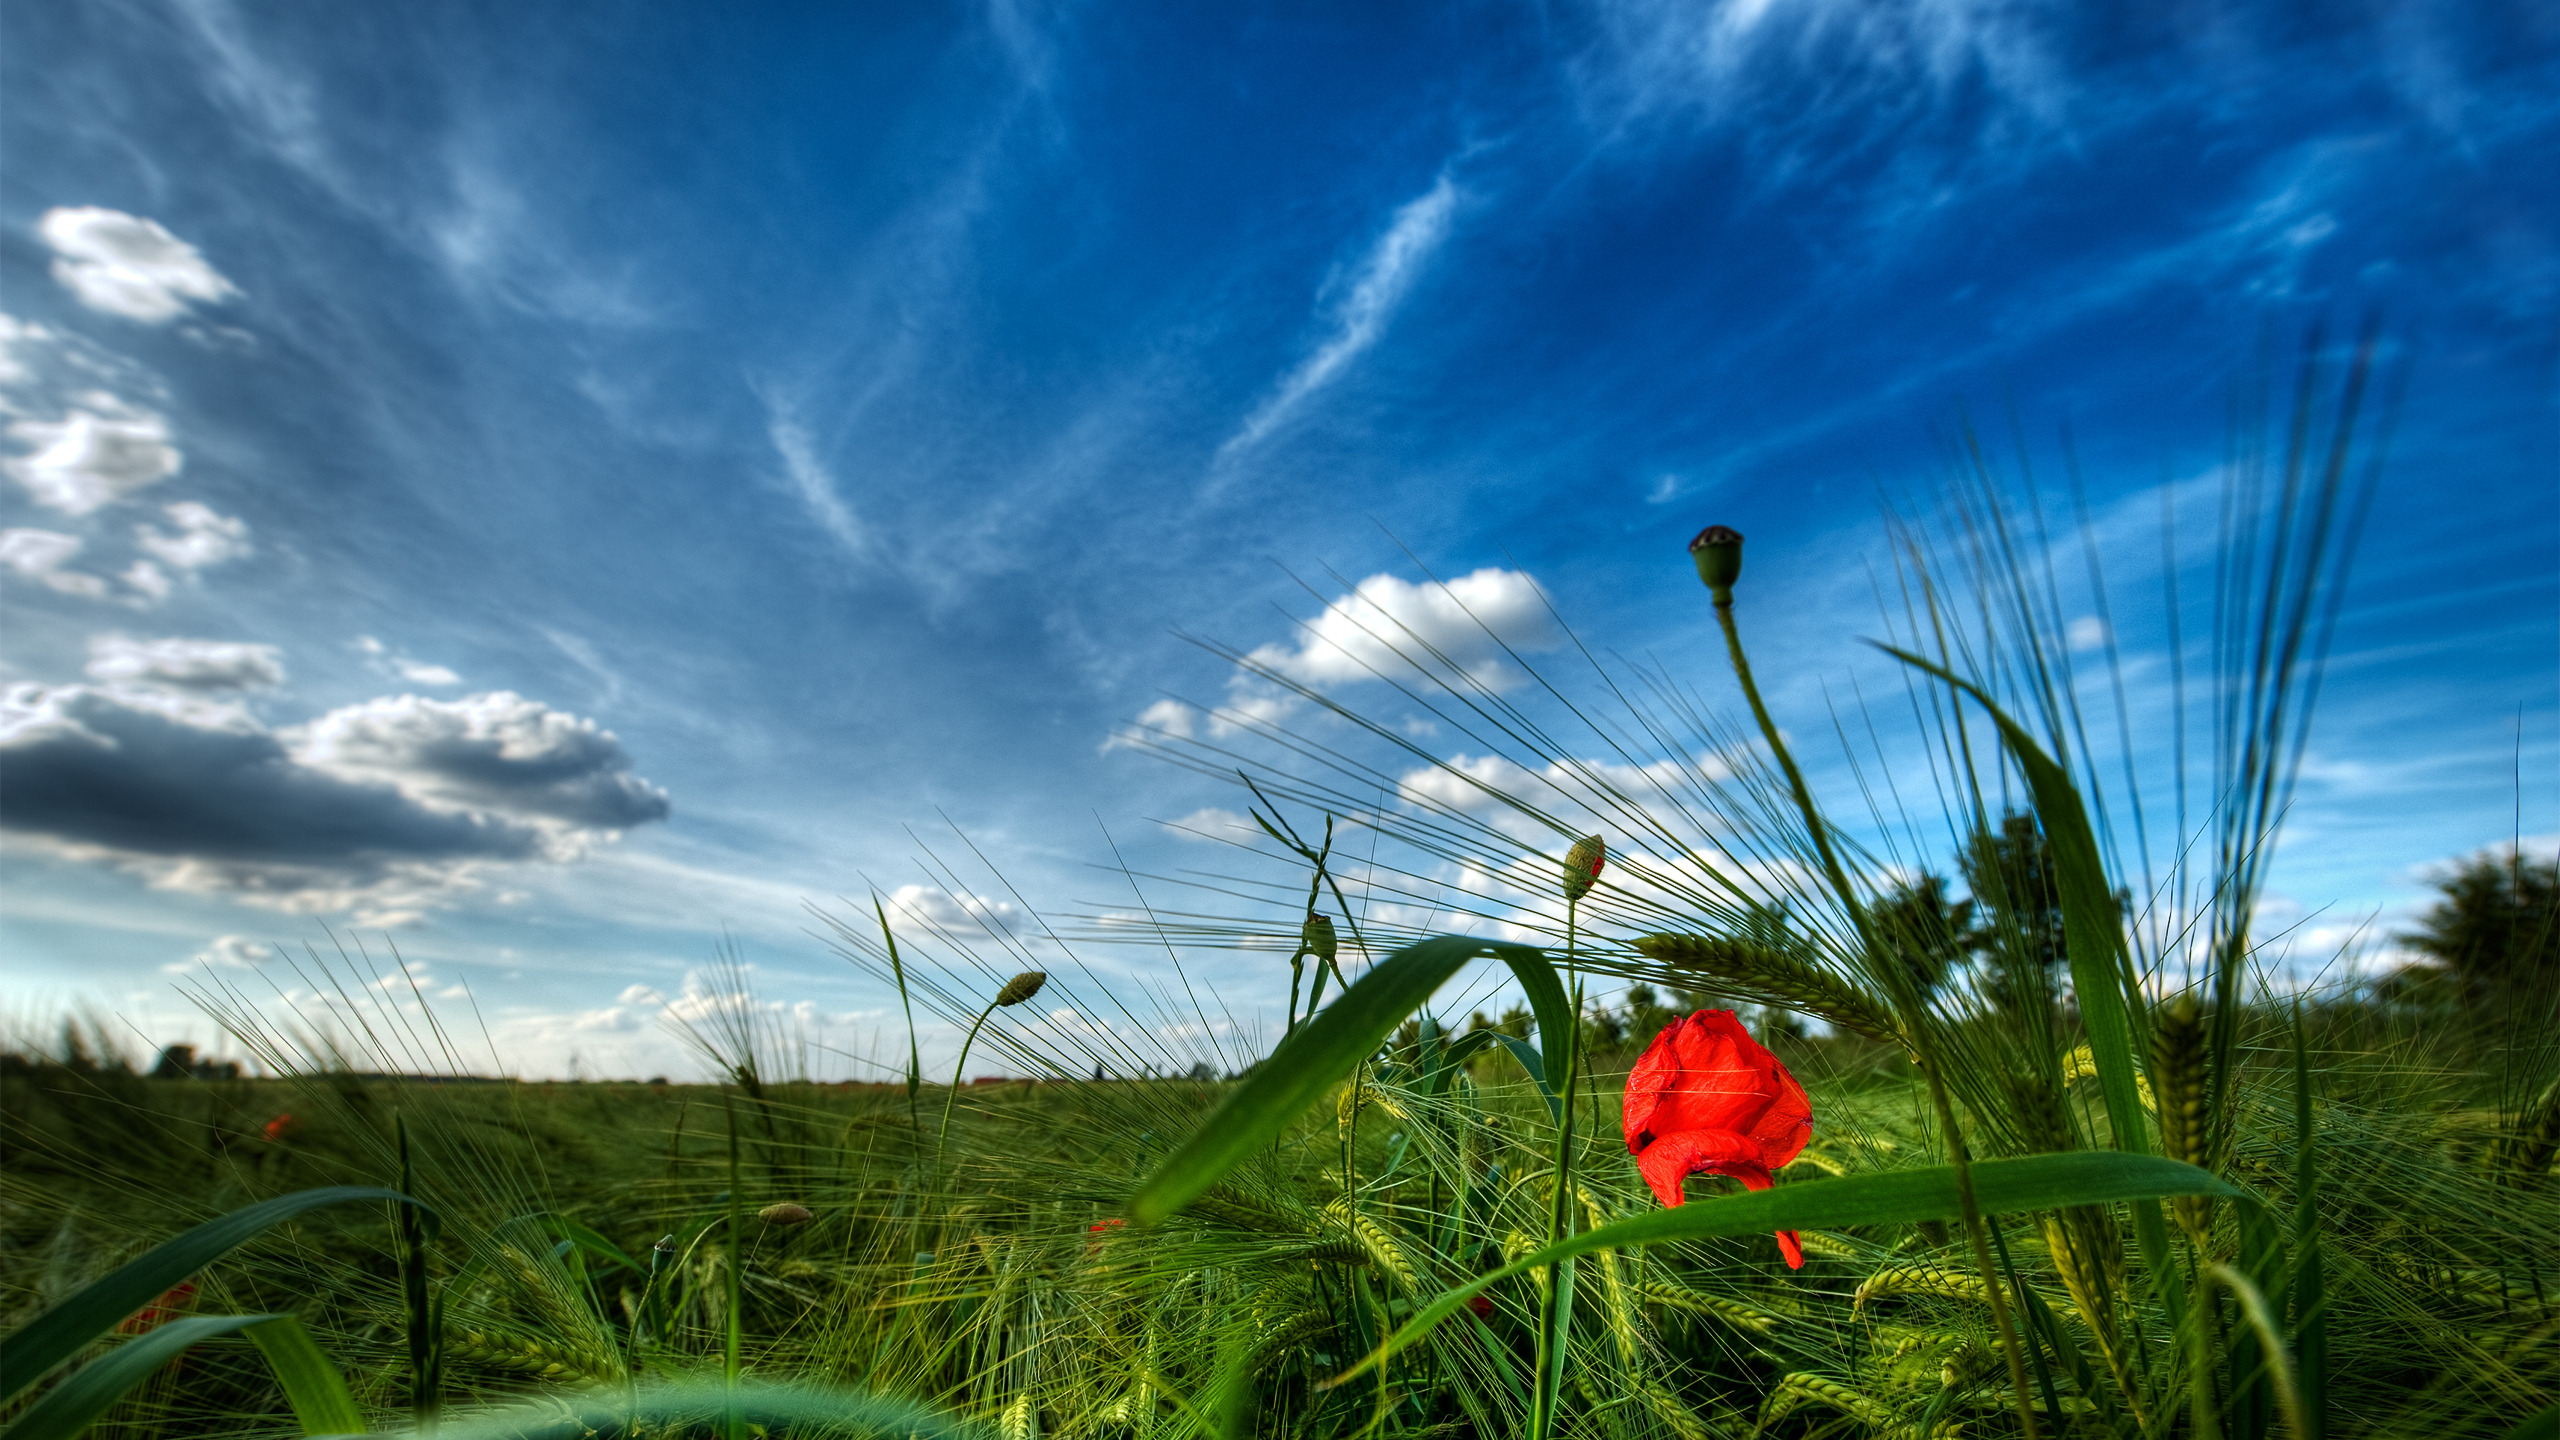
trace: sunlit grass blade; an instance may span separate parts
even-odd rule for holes
[[[432,1208],[397,1191],[376,1187],[328,1187],[301,1191],[242,1208],[188,1230],[94,1282],[0,1341],[0,1402],[17,1395],[170,1288],[272,1226],[318,1208],[357,1201],[385,1200],[417,1206],[432,1216]]]
[[[1600,1226],[1524,1256],[1441,1294],[1361,1363],[1328,1383],[1336,1384],[1362,1373],[1423,1336],[1490,1286],[1565,1258],[1606,1249],[1787,1230],[1820,1230],[1958,1219],[1962,1208],[1953,1167],[1930,1167],[1802,1184],[1684,1204]],[[2236,1195],[2235,1188],[2197,1167],[2159,1157],[2109,1152],[2070,1152],[1974,1162],[1971,1167],[1976,1203],[1985,1214],[2166,1198],[2185,1194]]]
[[[275,1375],[306,1437],[361,1433],[366,1429],[364,1418],[336,1364],[328,1358],[299,1319],[288,1314],[246,1327],[247,1337],[257,1346]]]
[[[1537,1014],[1547,1073],[1562,1073],[1573,1034],[1573,1014],[1551,965],[1534,948],[1461,937],[1438,937],[1407,946],[1381,961],[1323,1011],[1288,1038],[1141,1187],[1131,1202],[1131,1218],[1141,1225],[1159,1222],[1216,1184],[1231,1169],[1271,1143],[1465,964],[1485,954],[1505,960],[1530,997]]]
[[[2027,778],[2049,849],[2064,918],[2065,948],[2077,1001],[2102,1089],[2115,1147],[2134,1154],[2150,1151],[2136,1077],[2129,974],[2121,914],[2086,809],[2067,772],[1983,690],[1944,667],[1910,652],[1880,644],[1877,648],[1959,690],[1984,707]]]

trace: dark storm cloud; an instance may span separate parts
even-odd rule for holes
[[[138,705],[107,692],[76,686],[44,691],[29,686],[10,698],[11,711],[40,711],[0,744],[0,826],[69,843],[140,855],[364,871],[401,860],[518,859],[541,853],[544,836],[530,823],[495,815],[432,811],[388,784],[349,780],[298,762],[272,732],[243,723],[207,725]]]
[[[619,741],[594,723],[503,692],[448,702],[396,696],[334,711],[301,728],[269,731],[235,707],[212,705],[168,691],[25,685],[0,702],[0,826],[144,870],[182,887],[254,894],[349,893],[394,879],[410,893],[454,883],[481,862],[576,859],[599,839],[670,814],[666,794],[633,775]]]

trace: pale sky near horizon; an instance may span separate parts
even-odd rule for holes
[[[1167,701],[1269,701],[1197,638],[1249,653],[1464,766],[1487,763],[1335,648],[1362,614],[1392,613],[1517,687],[1430,574],[1558,674],[1580,665],[1544,601],[1595,651],[1668,668],[1733,703],[1684,541],[1711,520],[1751,536],[1747,624],[1784,724],[1827,745],[1840,707],[1880,695],[1875,583],[1890,563],[1878,499],[1927,495],[1970,416],[2011,471],[2021,436],[2077,576],[2066,467],[2084,483],[2138,714],[2167,693],[2159,517],[2174,501],[2190,615],[2211,579],[2214,495],[2239,393],[2288,371],[2303,334],[2381,318],[2394,426],[2268,911],[2316,947],[2406,924],[2433,866],[2560,819],[2560,12],[2536,4],[2179,5],[2101,21],[2077,5],[1611,0],[1431,7],[442,5],[349,11],[194,0],[0,1],[0,466],[0,1006],[22,1032],[81,1005],[131,1021],[134,1044],[214,1036],[177,988],[193,979],[308,991],[274,952],[342,935],[407,957],[427,993],[524,1074],[682,1072],[694,1063],[666,1027],[725,942],[839,1069],[893,1050],[895,999],[826,950],[804,901],[852,916],[875,887],[930,929],[1134,908],[1123,876],[1286,869],[1198,837],[1244,808],[1238,790],[1111,740]],[[1276,1016],[1288,977],[1270,953],[1200,950],[1183,962],[1235,1014]],[[1160,950],[1084,954],[1135,986],[1171,983]],[[1834,745],[1814,766],[1833,804],[1864,804]],[[2077,587],[2063,617],[2094,654],[2109,633]]]

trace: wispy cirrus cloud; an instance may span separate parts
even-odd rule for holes
[[[1353,361],[1377,344],[1397,308],[1445,242],[1462,192],[1445,169],[1427,191],[1399,206],[1386,230],[1365,254],[1327,313],[1327,337],[1288,373],[1216,453],[1220,465],[1253,448],[1286,423],[1318,392],[1336,380]]]

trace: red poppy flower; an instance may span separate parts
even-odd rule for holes
[[[1494,1303],[1488,1296],[1480,1294],[1470,1298],[1467,1303],[1470,1310],[1479,1318],[1489,1320],[1494,1314]]]
[[[1625,1092],[1623,1127],[1628,1146],[1649,1186],[1667,1207],[1683,1204],[1682,1181],[1690,1174],[1702,1172],[1731,1176],[1753,1192],[1771,1187],[1773,1172],[1792,1161],[1810,1138],[1810,1105],[1805,1091],[1773,1054],[1750,1037],[1731,1010],[1707,1010],[1667,1026],[1632,1069]],[[1794,1231],[1776,1235],[1791,1269],[1802,1267],[1802,1251]]]
[[[270,1120],[264,1127],[265,1138],[272,1143],[279,1143],[295,1138],[300,1133],[301,1125],[297,1118],[289,1113],[282,1113]]]
[[[1125,1222],[1122,1218],[1108,1218],[1100,1223],[1089,1226],[1089,1233],[1103,1233],[1125,1227]]]
[[[146,1305],[118,1325],[118,1332],[125,1334],[145,1333],[183,1314],[198,1289],[192,1281],[182,1281]]]

